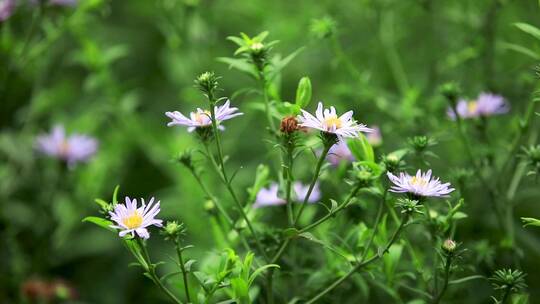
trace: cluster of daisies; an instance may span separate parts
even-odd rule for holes
[[[347,138],[357,138],[362,133],[366,133],[366,137],[372,146],[378,146],[383,141],[378,127],[369,128],[353,119],[353,110],[338,116],[335,107],[325,108],[320,101],[314,115],[302,109],[297,119],[300,127],[316,130],[334,135],[339,139],[329,150],[326,158],[331,165],[336,166],[343,162],[351,162],[356,161],[347,144]],[[93,138],[85,135],[75,134],[67,136],[63,126],[55,126],[50,134],[46,134],[38,137],[36,142],[37,150],[46,155],[62,160],[70,167],[78,163],[87,161],[97,152],[98,142]],[[124,204],[116,204],[109,215],[111,219],[115,223],[112,227],[119,230],[120,237],[128,235],[135,236],[146,239],[150,235],[147,228],[151,226],[162,227],[162,220],[156,218],[160,211],[160,202],[151,197],[147,205],[141,198],[141,206],[137,205],[137,200],[126,197]],[[389,190],[396,193],[405,193],[415,198],[446,197],[456,189],[451,188],[450,183],[444,183],[438,178],[432,176],[432,171],[423,172],[419,169],[415,176],[402,172],[396,175],[388,171],[387,175],[392,184]],[[461,118],[471,118],[506,113],[510,107],[503,97],[497,95],[482,93],[475,101],[460,100],[455,109],[448,109],[449,118],[455,119],[457,114]],[[164,113],[171,121],[166,125],[171,126],[185,126],[189,132],[213,125],[210,111],[198,108],[187,116],[177,111]],[[287,201],[279,195],[279,187],[278,183],[272,183],[266,188],[261,189],[257,195],[253,208],[285,205]],[[224,104],[214,107],[215,120],[219,130],[224,130],[223,122],[243,114],[227,100]],[[301,203],[306,198],[308,191],[308,186],[296,181],[293,186],[292,201]],[[321,198],[321,192],[318,184],[315,184],[311,194],[308,198],[307,203],[317,203]]]

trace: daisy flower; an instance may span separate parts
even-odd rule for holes
[[[160,201],[154,204],[154,198],[152,197],[147,206],[142,198],[142,205],[137,208],[137,200],[126,197],[125,200],[125,204],[117,204],[112,212],[109,213],[110,217],[117,225],[111,225],[111,228],[120,229],[119,236],[122,237],[130,233],[134,238],[135,232],[140,238],[147,239],[151,236],[146,228],[152,225],[159,227],[162,227],[162,220],[154,218],[160,211]]]
[[[166,112],[165,115],[173,120],[166,125],[170,127],[177,125],[188,126],[188,132],[193,132],[196,128],[201,127],[207,127],[212,125],[211,115],[210,111],[197,108],[196,112],[191,112],[189,118],[185,116],[181,113],[177,111],[171,112]],[[216,121],[220,130],[224,129],[220,122],[239,116],[244,114],[243,113],[237,112],[238,108],[230,107],[230,100],[228,100],[221,106],[216,106],[214,107]]]
[[[268,206],[272,206],[285,205],[286,201],[278,196],[279,188],[278,183],[273,183],[267,188],[262,188],[257,194],[255,203],[252,207],[256,208]],[[295,201],[303,201],[309,189],[309,185],[304,185],[298,181],[293,184],[293,191],[292,196]],[[320,189],[318,183],[316,183],[309,198],[308,203],[314,203],[318,201],[321,197]]]
[[[464,99],[460,99],[457,104],[455,109],[458,115],[462,118],[466,119],[470,118],[483,117],[507,113],[511,107],[506,100],[502,96],[489,93],[481,93],[476,100],[468,101]],[[456,119],[455,113],[452,108],[449,108],[447,112],[448,116],[452,119]]]
[[[388,177],[393,184],[390,189],[391,192],[400,193],[409,193],[415,196],[424,197],[445,197],[456,189],[450,187],[450,183],[443,183],[437,178],[432,176],[432,171],[428,170],[426,173],[422,173],[419,169],[414,177],[406,173],[400,173],[398,177],[389,172],[387,174]]]
[[[340,116],[337,115],[336,110],[332,105],[329,109],[323,109],[323,103],[319,101],[315,116],[304,110],[301,110],[302,114],[298,116],[300,126],[319,130],[326,133],[334,134],[340,137],[357,137],[359,132],[372,132],[372,129],[368,128],[364,124],[359,124],[352,118],[353,114],[353,111],[349,111]]]
[[[93,138],[85,135],[73,134],[70,136],[66,136],[65,130],[63,126],[59,125],[54,127],[50,134],[47,134],[39,136],[36,141],[36,147],[38,151],[45,155],[65,161],[70,166],[72,166],[79,162],[86,162],[97,152],[98,142]]]
[[[330,148],[326,158],[333,166],[338,166],[342,161],[345,162],[351,162],[355,161],[355,158],[349,148],[345,140],[340,140],[339,142],[334,145]]]

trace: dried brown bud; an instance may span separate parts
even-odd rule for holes
[[[286,117],[282,119],[280,126],[280,131],[283,133],[290,134],[298,130],[299,130],[298,122],[295,116],[287,116]]]

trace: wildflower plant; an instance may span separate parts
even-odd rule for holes
[[[505,20],[527,10],[509,1],[489,1],[467,8],[466,18],[456,18],[462,6],[422,0],[415,13],[423,16],[407,26],[428,29],[412,48],[403,23],[405,9],[390,3],[319,3],[297,11],[294,4],[256,2],[244,5],[202,2],[198,0],[139,2],[136,9],[119,10],[129,4],[70,0],[22,1],[0,0],[0,89],[2,112],[0,143],[0,212],[0,303],[98,302],[229,303],[487,303],[532,303],[538,288],[534,271],[540,246],[535,234],[540,223],[533,204],[539,196],[537,178],[540,171],[538,115],[540,85],[531,68],[540,57],[536,48],[514,44],[508,32],[520,31],[525,39],[540,39],[540,29],[525,23],[505,24]],[[151,7],[153,17],[138,34],[115,41],[100,31],[114,23],[116,33],[126,32],[124,11],[135,15]],[[280,38],[268,31],[223,37],[223,30],[237,27],[237,19],[259,28],[259,21],[279,30]],[[281,24],[278,7],[288,7],[295,20]],[[85,202],[110,190],[111,184],[118,184],[109,199],[96,199],[92,209]],[[441,19],[454,40],[437,39]],[[479,33],[472,41],[454,33],[457,28]],[[122,263],[105,263],[113,260],[134,266],[135,271],[122,271]],[[138,292],[125,294],[120,281]],[[312,19],[316,12],[336,14]],[[264,10],[253,19],[253,7]],[[359,18],[342,18],[340,11]],[[530,62],[507,51],[528,56]],[[357,20],[366,20],[366,26],[356,26]],[[141,280],[131,280],[138,270]]]

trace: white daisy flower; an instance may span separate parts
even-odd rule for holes
[[[449,193],[453,192],[455,189],[450,187],[450,183],[443,183],[437,178],[432,176],[432,170],[428,170],[426,173],[422,173],[419,169],[414,177],[406,173],[400,173],[398,177],[389,172],[387,174],[388,177],[393,184],[390,189],[390,191],[398,193],[408,193],[422,197],[447,197]]]
[[[323,109],[323,103],[319,101],[315,116],[314,116],[306,111],[301,109],[302,115],[297,116],[301,126],[320,130],[321,131],[334,134],[343,137],[357,137],[359,132],[372,132],[373,130],[362,124],[358,124],[352,117],[353,115],[353,111],[349,111],[340,116],[336,115],[336,109],[332,106],[328,109]]]
[[[197,108],[196,112],[190,112],[190,118],[188,118],[181,113],[177,111],[171,112],[166,112],[165,115],[173,120],[166,125],[170,127],[177,125],[188,126],[188,132],[192,132],[198,127],[207,127],[212,125],[211,114],[209,110],[205,110]],[[230,100],[228,100],[221,106],[215,106],[214,108],[216,121],[220,130],[222,130],[225,128],[219,124],[223,121],[233,118],[237,116],[243,115],[243,113],[237,112],[238,108],[234,107],[230,107]]]
[[[142,203],[141,207],[137,208],[137,200],[126,197],[125,200],[125,204],[117,204],[112,212],[109,213],[111,218],[117,224],[110,227],[120,229],[119,236],[123,237],[130,232],[133,237],[135,232],[140,237],[147,240],[150,236],[147,227],[153,225],[158,227],[162,227],[162,220],[154,218],[160,211],[160,201],[154,204],[154,198],[152,197],[147,206],[142,198]]]

